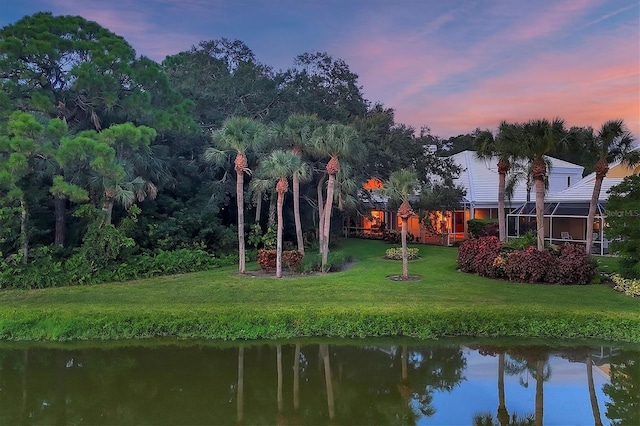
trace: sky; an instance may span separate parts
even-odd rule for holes
[[[590,126],[597,130],[606,120],[623,119],[636,139],[640,138],[640,0],[243,0],[0,0],[0,27],[14,23],[24,16],[45,10],[57,15],[77,15],[96,22],[126,39],[139,54],[160,62],[168,55],[188,50],[202,41],[224,38],[241,40],[255,53],[257,60],[278,70],[292,67],[296,55],[309,52],[326,52],[335,59],[343,59],[358,77],[366,99],[394,109],[396,122],[410,125],[417,129],[427,125],[434,135],[446,138],[472,132],[477,128],[495,130],[501,121],[518,122],[546,118],[563,118],[568,126]]]

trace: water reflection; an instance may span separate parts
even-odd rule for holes
[[[188,342],[177,344],[163,342],[94,346],[84,345],[48,347],[3,343],[0,347],[0,424],[413,424],[464,424],[487,425],[540,424],[640,424],[640,351],[634,348],[575,347],[474,345],[449,342],[403,342],[399,345],[376,342],[346,342],[340,345],[325,342],[267,345],[218,346],[213,343]]]

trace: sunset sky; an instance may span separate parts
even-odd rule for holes
[[[366,99],[396,109],[396,121],[419,128],[427,125],[435,135],[445,138],[471,132],[478,127],[495,130],[501,120],[514,121],[561,117],[570,126],[590,126],[597,128],[608,119],[623,118],[636,138],[640,136],[640,2],[636,0],[398,0],[2,0],[0,7],[0,27],[40,11],[49,11],[56,15],[78,15],[98,23],[125,38],[139,53],[160,62],[167,56],[186,50],[202,41],[225,37],[243,41],[253,50],[258,60],[278,70],[291,67],[297,54],[320,51],[344,60],[359,77]]]

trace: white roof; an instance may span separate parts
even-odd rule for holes
[[[497,169],[497,158],[487,159],[479,159],[474,151],[467,150],[453,155],[450,158],[463,169],[458,178],[454,181],[456,185],[464,187],[467,191],[465,198],[467,202],[471,202],[478,206],[483,204],[494,205],[497,203],[497,193],[499,177]],[[546,159],[551,162],[551,173],[567,172],[578,173],[581,175],[584,167],[558,159],[545,156]],[[527,198],[526,182],[519,182],[515,189],[511,200],[511,204],[517,204],[525,202]],[[535,198],[533,190],[530,197]]]

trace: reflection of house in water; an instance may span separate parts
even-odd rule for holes
[[[545,157],[550,165],[544,215],[545,241],[556,244],[570,241],[579,244],[585,244],[587,232],[592,232],[593,238],[592,253],[597,254],[607,254],[609,242],[605,239],[607,190],[618,184],[627,176],[640,173],[640,166],[629,168],[619,163],[610,164],[608,174],[603,183],[593,229],[586,230],[588,210],[595,180],[595,173],[582,178],[584,167],[551,157]],[[431,225],[428,231],[417,216],[408,219],[408,230],[418,242],[448,245],[469,237],[467,223],[471,219],[497,219],[497,204],[498,181],[497,160],[478,159],[474,151],[464,151],[449,157],[463,170],[454,183],[467,191],[458,210],[432,213],[430,219]],[[369,206],[368,215],[347,219],[344,228],[345,235],[381,238],[385,229],[401,229],[402,219],[397,218],[396,212],[388,210],[386,197],[382,197],[374,191],[382,186],[382,182],[372,178],[364,187],[371,197],[361,197]],[[505,201],[507,216],[507,238],[514,238],[536,229],[535,190],[532,185],[527,186],[526,179],[521,179],[514,188],[512,196]]]

